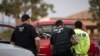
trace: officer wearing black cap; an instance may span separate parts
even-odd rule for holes
[[[71,52],[71,48],[73,44],[72,44],[71,40],[72,38],[75,43],[75,45],[78,43],[76,34],[75,33],[73,29],[69,28],[64,26],[64,24],[62,20],[57,20],[55,23],[56,28],[54,30],[51,35],[51,40],[50,38],[51,46],[51,47],[53,51],[53,56],[73,56],[73,53]]]
[[[35,55],[36,56],[37,56],[37,50],[39,47],[39,38],[37,33],[35,29],[31,24],[31,20],[29,16],[30,15],[25,14],[23,16],[22,14],[21,20],[23,23],[15,28],[15,29],[11,37],[11,44],[13,44],[27,49],[32,51]]]

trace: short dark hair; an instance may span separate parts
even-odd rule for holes
[[[75,23],[75,27],[78,28],[80,28],[81,29],[83,24],[82,23],[81,21],[76,21]]]
[[[57,20],[55,24],[58,28],[59,25],[63,25],[63,21],[61,20]]]
[[[26,20],[30,19],[30,16],[26,14],[23,14],[21,18],[22,22],[26,21]]]

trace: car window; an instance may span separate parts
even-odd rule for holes
[[[43,33],[41,32],[49,33],[53,31],[54,28],[55,30],[56,26],[52,25],[39,25],[41,26],[37,26],[36,29],[38,32]],[[74,25],[65,25],[66,27],[74,29],[75,28]]]
[[[39,32],[45,32],[45,33],[53,31],[52,30],[52,25],[42,25],[37,27],[36,26],[36,30]]]

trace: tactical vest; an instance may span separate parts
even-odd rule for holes
[[[53,42],[54,50],[57,52],[66,52],[68,48],[71,48],[71,40],[70,42],[71,37],[70,33],[70,29],[66,27],[58,29],[56,29],[55,33],[54,31]]]

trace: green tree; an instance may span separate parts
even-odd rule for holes
[[[9,16],[9,15],[13,14],[12,15],[16,17],[20,14],[21,11],[19,6],[21,5],[20,1],[18,0],[13,1],[15,0],[2,0],[2,3],[0,5],[0,11],[4,13]]]
[[[97,26],[100,33],[100,0],[89,0],[90,6],[90,11],[92,14],[93,20],[97,21]]]
[[[48,15],[48,12],[46,12],[50,9],[53,13],[53,8],[52,10],[53,6],[52,4],[43,3],[39,5],[41,6],[40,7],[36,6],[38,7],[34,6],[32,8],[32,15],[36,17],[39,16],[43,17]]]
[[[97,28],[99,32],[98,38],[99,36],[98,40],[97,38],[99,45],[100,43],[100,0],[89,0],[90,6],[90,11],[92,14],[93,20],[96,21],[97,21]]]
[[[52,12],[56,12],[53,10],[53,5],[51,4],[43,3],[43,0],[23,0],[24,3],[26,8],[27,8],[25,11],[25,12],[29,9],[33,10],[31,11],[32,13],[32,19],[35,20],[36,20],[37,16],[42,16],[43,17],[48,15],[48,12],[47,12],[49,8]],[[29,3],[30,1],[30,5],[28,6],[27,7],[27,3]]]
[[[54,5],[41,2],[44,0],[2,0],[2,3],[0,5],[0,10],[3,14],[4,13],[9,16],[9,15],[13,15],[15,18],[19,17],[19,15],[23,10],[25,14],[26,13],[28,9],[32,9],[32,16],[35,16],[33,17],[32,18],[32,19],[36,19],[37,16],[47,16],[48,15],[47,11],[49,10],[47,9],[51,9],[52,12],[53,10],[53,6]],[[24,3],[24,9],[21,8],[21,7]],[[30,5],[27,4],[30,3]],[[39,5],[41,6],[36,6]]]

